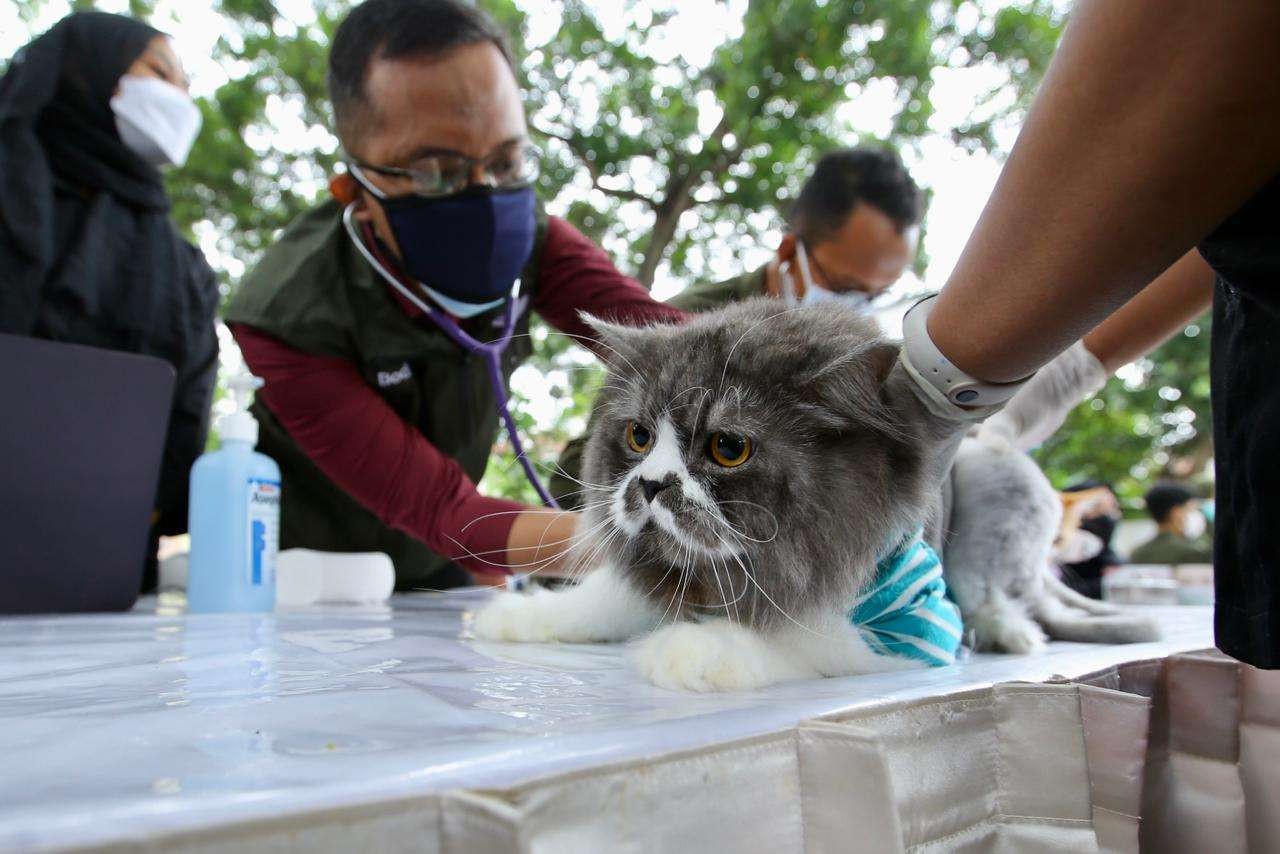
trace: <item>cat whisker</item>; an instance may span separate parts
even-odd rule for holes
[[[732,622],[733,618],[731,613],[727,595],[721,582],[719,571],[714,558],[714,556],[709,562],[711,566],[714,578],[722,599],[722,604],[725,610],[726,618]]]
[[[724,525],[737,536],[743,540],[756,544],[767,544],[772,542],[780,535],[780,523],[775,513],[767,507],[758,503],[745,500],[725,500],[718,502],[722,505],[733,504],[742,504],[758,508],[768,515],[775,525],[775,530],[767,539],[752,538],[728,521],[722,513],[712,514],[712,518]]]
[[[519,515],[524,513],[531,512],[531,508],[514,510],[498,511],[478,516],[466,523],[460,531],[460,533],[464,533],[473,525],[481,521],[493,518],[510,515]],[[602,499],[601,501],[593,502],[583,506],[578,512],[584,512],[589,508],[593,509],[597,507],[608,505],[608,499]],[[566,512],[568,511],[555,511],[545,508],[546,513]]]
[[[738,613],[737,603],[741,601],[745,596],[749,589],[744,580],[744,589],[742,593],[736,594],[734,599],[728,604],[733,606],[735,615]],[[729,571],[728,560],[729,559],[725,558],[726,581],[729,583],[729,593],[735,594],[732,575]]]
[[[556,334],[582,344],[590,351],[593,346],[611,352],[628,365],[634,371],[639,374],[624,354],[600,339],[594,337],[565,332],[557,330]],[[531,332],[513,334],[510,339],[528,338],[537,343],[536,339]],[[574,368],[578,369],[595,368],[595,365],[570,365],[559,369],[567,369]]]
[[[739,556],[735,554],[734,558],[742,569],[748,581],[755,586],[758,592],[787,620],[799,628],[815,636],[829,640],[837,640],[834,636],[818,631],[796,620],[771,597],[758,582]]]
[[[663,575],[646,594],[646,598],[651,597],[666,580],[675,568],[675,562],[668,564],[668,569]],[[660,621],[661,623],[665,619],[666,613],[665,610]]]
[[[575,557],[570,567],[569,576],[570,580],[576,581],[590,572],[601,555],[619,534],[618,528],[611,526],[611,520],[606,519],[591,529],[593,535],[602,527],[610,527],[609,533],[605,537],[597,539],[588,552],[579,559]],[[580,544],[575,544],[575,548]]]
[[[614,488],[606,484],[597,484],[584,481],[568,473],[558,463],[550,464],[535,461],[534,465],[548,474],[558,474],[570,481],[584,487],[585,489],[566,494],[566,496],[582,494],[587,491],[608,491]]]
[[[556,561],[596,533],[602,527],[608,523],[606,519],[584,531],[576,531],[571,536],[552,541],[540,541],[538,548],[565,543],[569,544],[557,554],[523,563],[506,563],[487,559],[487,556],[497,554],[507,554],[507,548],[492,549],[479,552],[470,549],[455,538],[448,538],[461,550],[461,554],[451,557],[454,560],[469,558],[479,560],[489,566],[512,571],[525,569],[529,567],[539,567],[528,574],[534,574],[546,565]]]

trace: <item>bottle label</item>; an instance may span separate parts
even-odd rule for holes
[[[273,587],[275,583],[276,560],[278,548],[281,484],[277,481],[250,478],[248,509],[249,552],[247,565],[249,574],[248,583],[255,587]]]

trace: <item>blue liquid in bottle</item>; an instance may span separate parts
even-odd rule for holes
[[[281,483],[279,466],[268,457],[254,450],[258,425],[244,407],[248,401],[241,401],[241,410],[225,418],[222,427],[223,448],[200,457],[193,466],[191,480],[189,529],[191,538],[187,600],[190,613],[272,611],[275,605],[275,569],[278,541]],[[246,381],[232,380],[233,390],[247,393],[257,381],[250,376]]]

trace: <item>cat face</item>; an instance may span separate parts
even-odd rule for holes
[[[760,624],[854,594],[883,552],[918,523],[922,502],[918,460],[912,450],[912,430],[895,411],[883,383],[898,350],[879,339],[874,324],[839,306],[786,307],[778,301],[761,299],[700,316],[682,326],[633,329],[594,323],[609,352],[609,373],[586,452],[587,526],[613,563],[636,587],[674,610],[715,611]]]

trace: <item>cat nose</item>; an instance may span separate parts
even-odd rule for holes
[[[639,478],[639,483],[647,502],[652,503],[658,493],[667,488],[674,485],[677,481],[675,475],[669,475],[661,481],[656,481],[644,478]]]

